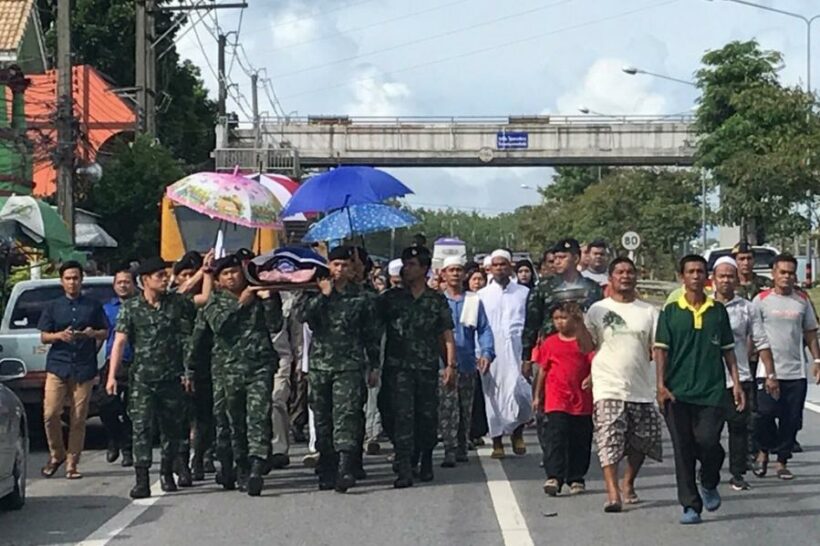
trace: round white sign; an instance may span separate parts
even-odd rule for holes
[[[622,235],[621,242],[623,248],[630,251],[634,251],[640,247],[641,241],[639,234],[633,231],[628,231]]]

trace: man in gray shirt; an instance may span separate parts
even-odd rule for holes
[[[814,359],[812,374],[815,380],[820,382],[820,349],[817,338],[818,323],[806,293],[795,290],[797,265],[794,257],[784,254],[776,257],[772,265],[774,288],[763,291],[755,297],[754,302],[760,315],[772,350],[775,367],[773,374],[760,366],[757,371],[758,387],[758,421],[756,425],[756,437],[760,447],[755,474],[760,477],[766,475],[770,452],[777,453],[777,477],[788,480],[795,478],[786,465],[792,454],[796,435],[802,415],[807,388],[806,361],[803,348],[804,340]],[[762,389],[764,380],[777,378],[780,388],[779,399]]]

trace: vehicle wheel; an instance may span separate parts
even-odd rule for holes
[[[7,510],[19,510],[25,505],[26,495],[27,461],[28,455],[28,437],[21,433],[17,443],[15,463],[13,474],[15,483],[13,491],[0,500],[0,508]]]

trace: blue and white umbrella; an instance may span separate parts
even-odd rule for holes
[[[388,205],[376,203],[365,203],[367,204],[352,205],[341,210],[337,210],[311,226],[302,238],[304,242],[328,241],[347,238],[352,236],[407,227],[417,224],[420,220],[408,213]]]

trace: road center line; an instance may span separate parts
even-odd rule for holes
[[[151,497],[144,499],[140,499],[134,500],[120,511],[105,522],[95,531],[76,545],[79,546],[105,546],[121,533],[149,508],[155,504],[165,494],[161,489],[159,479],[151,487]]]
[[[481,465],[486,478],[488,488],[498,523],[501,530],[505,546],[534,546],[534,544],[510,483],[503,468],[501,461],[495,460],[490,457],[491,452],[490,448],[480,448],[478,452]]]
[[[815,404],[811,402],[806,401],[804,405],[805,405],[805,408],[815,413],[816,413],[820,414],[820,405]]]

